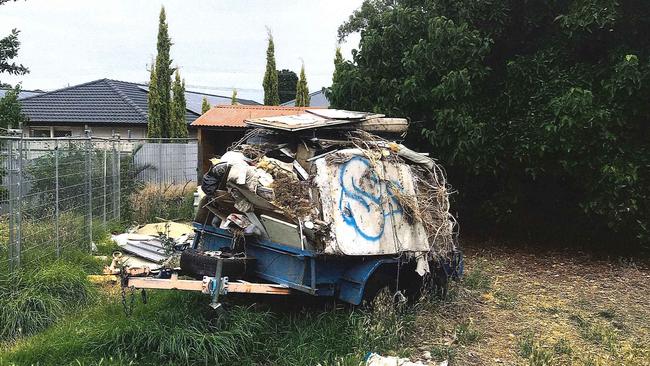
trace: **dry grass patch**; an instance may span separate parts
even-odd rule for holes
[[[488,243],[469,243],[466,247],[466,275],[462,283],[451,288],[449,300],[432,305],[432,309],[420,312],[416,324],[420,328],[410,347],[424,352],[429,351],[436,361],[448,360],[453,365],[650,365],[650,272],[646,262],[639,260],[597,260],[586,254],[499,247]],[[473,342],[463,342],[457,330],[469,323],[479,337]]]

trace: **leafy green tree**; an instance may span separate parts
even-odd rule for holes
[[[175,74],[175,78],[172,87],[171,117],[172,127],[171,132],[169,137],[184,138],[188,136],[187,124],[185,119],[186,111],[185,86],[185,81],[181,79],[180,74],[177,67]]]
[[[203,114],[210,110],[211,106],[209,102],[206,97],[203,97],[202,102],[202,114]]]
[[[157,76],[155,68],[155,64],[152,59],[152,64],[150,72],[150,79],[148,87],[148,113],[147,136],[151,138],[158,138],[162,137],[160,123],[160,114],[159,116],[160,109],[158,105],[159,98],[158,97],[158,93]]]
[[[268,45],[266,54],[266,69],[263,81],[264,97],[264,105],[279,105],[280,102],[278,88],[278,77],[274,53],[274,46],[273,37],[270,30],[268,30]]]
[[[280,104],[295,99],[296,93],[296,86],[298,81],[298,77],[295,72],[287,69],[283,69],[277,72],[278,78],[279,100]]]
[[[150,91],[153,84],[156,87],[153,98],[149,96],[150,110],[154,108],[155,112],[149,116],[149,123],[155,123],[160,127],[149,129],[153,131],[160,131],[158,136],[150,135],[148,137],[169,137],[172,135],[171,100],[171,77],[175,70],[171,66],[172,61],[170,57],[171,39],[168,34],[168,26],[164,7],[161,7],[159,18],[159,27],[157,39],[157,54],[155,64],[155,68],[152,68],[152,76],[155,72],[156,82],[150,84]],[[153,117],[158,118],[158,122],[153,122]]]
[[[235,105],[238,104],[237,99],[237,89],[233,89],[231,99],[231,105]]]
[[[11,33],[7,36],[0,39],[0,74],[5,73],[12,75],[23,75],[28,73],[29,69],[21,64],[17,64],[11,61],[17,56],[20,47],[20,43],[18,36],[20,31],[16,29],[12,29]],[[10,84],[3,83],[0,79],[0,87],[10,87]],[[0,0],[0,5],[2,5],[10,0]]]
[[[297,83],[296,88],[296,99],[295,106],[300,107],[306,107],[310,105],[310,97],[305,72],[304,63],[301,68],[300,77]]]
[[[9,90],[5,93],[4,97],[0,98],[0,134],[4,133],[5,129],[10,128],[17,128],[21,123],[24,124],[28,122],[28,118],[22,113],[20,101],[17,99],[21,89],[19,84],[17,86]]]
[[[650,143],[650,43],[650,2],[640,0],[522,1],[461,0],[451,1],[374,0],[365,2],[339,29],[339,38],[345,38],[349,33],[360,32],[359,49],[353,51],[351,61],[339,59],[328,94],[333,107],[377,111],[390,115],[410,117],[412,121],[411,143],[418,143],[441,159],[461,194],[458,198],[463,220],[493,226],[496,222],[537,234],[557,233],[633,244],[650,243]]]

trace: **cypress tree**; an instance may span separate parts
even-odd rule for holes
[[[171,121],[171,77],[174,71],[171,67],[170,48],[172,44],[168,32],[168,27],[164,7],[161,7],[159,19],[159,28],[157,40],[157,51],[155,72],[156,72],[157,91],[158,95],[155,108],[158,108],[158,114],[161,137],[170,137],[173,129]]]
[[[278,78],[276,67],[274,52],[274,46],[273,37],[270,30],[268,30],[268,43],[266,59],[266,69],[263,81],[264,97],[264,105],[279,105]]]
[[[171,124],[172,128],[169,137],[175,137],[182,138],[187,137],[188,133],[187,129],[187,125],[185,121],[186,106],[185,91],[185,81],[181,80],[179,71],[176,68],[175,79],[172,87],[173,97],[171,107]]]
[[[152,59],[152,63],[150,73],[150,78],[148,96],[148,113],[147,136],[151,138],[157,138],[161,137],[159,107],[157,79],[155,64]]]
[[[202,102],[202,108],[201,110],[202,114],[206,113],[211,107],[210,103],[209,102],[206,97],[203,97]]]
[[[335,54],[334,63],[334,70],[332,78],[332,86],[324,89],[325,94],[328,100],[344,100],[348,99],[343,95],[345,94],[340,86],[342,83],[342,77],[344,70],[345,66],[345,62],[342,55],[340,46],[337,46]],[[336,107],[336,103],[332,103],[334,107]]]
[[[305,72],[304,63],[301,68],[299,79],[297,83],[296,89],[296,93],[295,106],[300,107],[308,107],[310,104],[310,99]]]
[[[236,105],[237,103],[237,90],[235,89],[233,89],[231,99],[231,105]]]

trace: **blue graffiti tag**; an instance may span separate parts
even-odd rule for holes
[[[339,203],[339,209],[345,223],[354,228],[357,233],[367,241],[377,241],[383,236],[386,218],[393,215],[401,215],[403,211],[402,207],[393,193],[393,189],[403,190],[402,185],[396,181],[381,181],[375,172],[371,169],[369,161],[365,157],[355,156],[339,167],[339,181],[341,188]],[[364,209],[367,218],[371,216],[367,214],[377,214],[378,227],[374,229],[360,225],[351,206],[350,202],[354,202]],[[388,197],[391,203],[386,210],[382,201],[384,196]],[[356,169],[351,168],[356,165]]]

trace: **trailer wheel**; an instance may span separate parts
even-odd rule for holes
[[[373,274],[368,280],[365,287],[362,302],[362,306],[371,310],[381,306],[382,305],[387,302],[391,302],[396,288],[394,279],[379,270]]]
[[[198,278],[205,276],[215,276],[217,264],[219,258],[195,249],[188,249],[182,252],[180,262],[181,271],[185,274]],[[223,262],[222,271],[222,276],[227,276],[232,279],[239,279],[245,277],[252,267],[254,259],[248,257],[225,257],[220,257]]]

